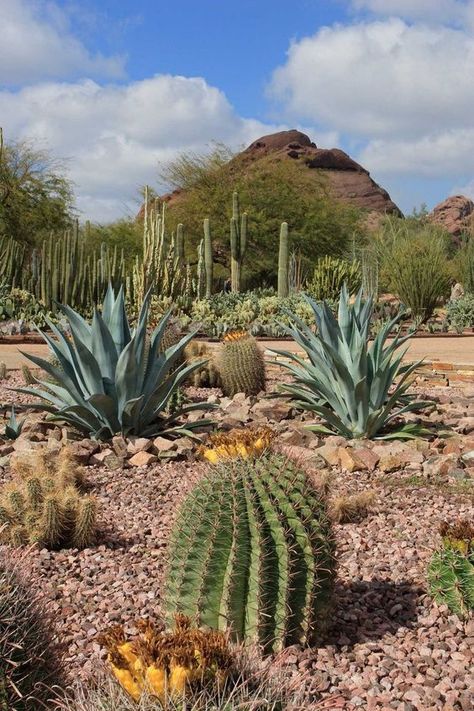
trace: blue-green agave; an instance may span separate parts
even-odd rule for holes
[[[184,405],[170,415],[166,413],[170,399],[193,371],[203,365],[203,361],[179,364],[184,348],[194,334],[187,334],[176,344],[162,352],[160,346],[170,315],[165,314],[151,336],[146,335],[150,295],[144,299],[135,330],[131,330],[126,313],[123,288],[115,295],[110,285],[102,306],[102,314],[96,309],[90,324],[69,306],[60,307],[69,324],[70,338],[62,328],[48,322],[53,336],[40,332],[58,363],[59,367],[46,360],[30,354],[23,354],[50,375],[55,382],[37,380],[42,389],[23,388],[18,391],[38,396],[42,399],[41,406],[53,414],[51,419],[65,421],[88,435],[101,440],[109,439],[117,433],[149,437],[158,434],[171,436],[192,435],[192,429],[209,423],[203,420],[183,426],[181,417],[192,410],[212,409],[208,403],[193,403]]]
[[[307,354],[307,359],[300,355],[287,351],[273,350],[288,359],[279,363],[294,375],[294,383],[281,385],[283,391],[289,393],[299,406],[320,416],[327,424],[310,426],[313,430],[332,434],[336,433],[348,438],[375,438],[397,418],[405,413],[419,410],[431,404],[427,401],[418,401],[408,392],[411,382],[411,376],[422,361],[411,363],[402,363],[406,350],[398,351],[411,335],[404,336],[396,335],[388,344],[387,337],[404,315],[401,310],[394,319],[385,324],[371,343],[369,333],[373,304],[371,298],[363,303],[361,290],[352,305],[347,289],[343,287],[340,295],[337,320],[327,302],[317,303],[309,297],[305,298],[313,310],[316,328],[311,328],[291,313],[291,325],[284,329]],[[407,423],[384,437],[412,438],[427,432],[413,423]]]
[[[5,426],[4,435],[7,439],[13,440],[17,439],[20,435],[22,431],[26,418],[19,420],[16,417],[14,406],[12,406],[9,419]]]

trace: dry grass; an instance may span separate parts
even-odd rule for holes
[[[371,507],[374,503],[376,498],[376,492],[372,489],[355,494],[347,495],[343,494],[335,497],[330,500],[329,506],[330,516],[334,522],[342,524],[359,522],[367,516]]]

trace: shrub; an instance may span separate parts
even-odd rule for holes
[[[218,464],[198,483],[182,504],[170,539],[169,562],[164,602],[164,607],[170,618],[178,612],[191,616],[198,624],[221,630],[229,630],[233,638],[259,644],[267,652],[293,644],[313,642],[324,632],[333,600],[332,592],[335,569],[334,548],[324,495],[311,486],[305,473],[281,455],[270,453],[257,459],[235,459]]]
[[[362,278],[359,262],[350,262],[327,255],[318,259],[314,271],[312,279],[308,284],[306,290],[313,299],[320,300],[337,300],[344,283],[350,294],[356,293],[360,289]]]
[[[177,389],[200,365],[199,361],[189,365],[177,365],[186,345],[194,334],[185,335],[176,345],[160,353],[162,341],[168,324],[169,314],[163,317],[149,339],[147,335],[149,294],[144,301],[135,330],[131,332],[125,309],[123,289],[116,297],[110,285],[103,303],[102,315],[96,310],[91,325],[67,305],[61,307],[68,321],[72,337],[68,338],[62,329],[51,324],[55,339],[44,333],[43,337],[60,364],[59,369],[45,359],[30,355],[26,356],[57,382],[38,381],[43,387],[38,391],[26,388],[18,391],[42,397],[41,407],[53,414],[51,419],[64,421],[88,435],[101,440],[110,439],[114,434],[148,436],[159,434],[174,436],[184,431],[179,418],[190,410],[211,408],[208,403],[188,403],[171,415],[166,415],[167,406]],[[206,423],[201,421],[187,424],[185,432]]]
[[[50,686],[62,683],[61,650],[55,639],[53,621],[42,597],[33,588],[28,572],[25,557],[11,554],[0,548],[0,708],[17,711],[32,711],[47,703],[51,695]]]
[[[474,525],[469,521],[459,520],[456,524],[450,525],[445,523],[441,526],[442,548],[433,555],[428,570],[428,577],[431,595],[439,603],[447,605],[450,610],[462,617],[474,610]]]
[[[447,320],[450,326],[460,333],[462,333],[465,329],[474,327],[474,293],[466,293],[465,295],[459,298],[448,302],[447,307]]]
[[[441,297],[447,296],[449,292],[449,281],[448,254],[446,238],[437,230],[423,224],[416,232],[401,222],[392,221],[388,221],[386,231],[379,243],[379,247],[383,269],[388,288],[409,308],[413,319],[428,320],[432,314]]]
[[[354,304],[350,304],[350,296],[345,287],[341,291],[337,321],[327,303],[320,305],[308,298],[308,302],[313,310],[316,332],[297,319],[286,331],[306,353],[308,360],[293,352],[273,351],[287,359],[278,364],[290,371],[294,378],[294,383],[281,385],[281,389],[292,397],[297,405],[321,417],[327,425],[311,425],[310,429],[332,434],[336,433],[348,438],[373,438],[403,413],[416,411],[430,403],[415,400],[407,391],[411,383],[410,378],[420,363],[402,364],[403,354],[396,353],[410,336],[396,336],[387,346],[386,341],[401,315],[382,326],[371,345],[369,330],[373,307],[371,299],[363,304],[360,291]],[[407,423],[389,436],[409,438],[422,433],[421,428]]]
[[[231,332],[225,336],[218,359],[218,368],[221,378],[221,386],[225,395],[231,397],[240,392],[250,395],[256,395],[260,392],[265,390],[266,385],[265,364],[263,353],[254,337],[245,332]]]
[[[12,460],[12,468],[16,476],[14,481],[6,485],[0,493],[0,540],[15,546],[31,543],[38,543],[43,547],[50,549],[58,549],[71,547],[83,549],[94,542],[96,534],[96,515],[97,505],[94,497],[82,495],[76,485],[82,475],[74,469],[75,465],[71,458],[63,453],[52,466],[45,453],[40,452],[29,458],[16,458]]]
[[[336,496],[330,500],[330,514],[333,521],[340,524],[358,522],[365,518],[368,514],[371,506],[374,502],[376,497],[375,491],[368,490],[354,494]]]

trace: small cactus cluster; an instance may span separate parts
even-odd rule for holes
[[[58,462],[51,462],[46,452],[38,452],[34,456],[17,458],[12,461],[12,468],[15,474],[15,479],[4,487],[0,495],[0,541],[15,546],[37,543],[49,549],[58,549],[72,547],[82,549],[92,544],[95,540],[97,507],[96,500],[91,496],[81,494],[78,486],[82,481],[82,472],[76,467],[66,449],[66,454],[58,455]]]
[[[0,710],[27,711],[42,708],[50,708],[47,704],[51,695],[51,686],[62,683],[62,673],[61,650],[56,641],[51,616],[44,601],[34,589],[27,568],[27,562],[23,555],[0,548]]]
[[[215,433],[210,435],[205,445],[200,446],[197,453],[212,464],[217,464],[222,461],[239,458],[245,459],[254,458],[260,456],[269,448],[274,437],[274,433],[269,428],[263,427],[251,429],[235,429],[226,433]]]
[[[139,701],[145,692],[156,698],[167,708],[168,701],[181,702],[185,699],[186,693],[192,689],[225,682],[234,665],[234,660],[229,647],[226,635],[216,631],[204,631],[192,626],[190,619],[183,615],[175,615],[173,631],[167,632],[148,621],[141,621],[136,625],[140,633],[129,641],[126,637],[122,626],[116,626],[99,636],[99,642],[108,650],[108,657],[113,673],[121,685],[135,701]]]
[[[36,379],[32,371],[28,365],[27,364],[23,364],[21,368],[21,369],[23,380],[26,385],[32,385],[36,383]]]
[[[6,362],[0,362],[0,381],[6,380],[8,376],[7,371],[7,367],[5,363]]]
[[[332,605],[335,570],[334,546],[325,495],[311,484],[305,472],[280,454],[270,453],[257,458],[227,460],[211,468],[185,499],[178,514],[169,543],[169,559],[163,607],[171,619],[177,613],[185,614],[204,626],[231,633],[232,639],[259,644],[266,653],[291,645],[316,642],[324,631]]]
[[[442,548],[434,553],[428,569],[428,577],[431,595],[439,603],[447,605],[451,611],[463,617],[474,609],[474,525],[469,521],[461,519],[453,524],[443,523],[440,528],[440,532],[442,540]]]
[[[199,388],[211,388],[220,387],[221,383],[220,375],[216,361],[211,351],[206,344],[195,341],[191,341],[185,349],[185,357],[188,364],[207,359],[202,364],[200,368],[196,370],[191,374],[190,379],[193,386]]]
[[[218,366],[221,375],[222,389],[225,395],[231,397],[240,392],[250,395],[256,395],[260,392],[265,390],[266,382],[265,363],[263,354],[254,337],[245,331],[229,332],[224,338],[219,356]]]

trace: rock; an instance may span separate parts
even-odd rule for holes
[[[365,466],[364,468],[369,471],[373,471],[377,468],[380,458],[373,450],[366,447],[361,447],[356,449],[357,458],[363,462]]]
[[[129,437],[127,444],[127,452],[132,455],[141,452],[146,452],[151,449],[153,445],[153,441],[150,439],[142,437]]]
[[[88,464],[91,456],[95,453],[99,451],[100,447],[99,443],[95,441],[88,439],[83,439],[83,440],[71,443],[69,447],[72,453],[77,460],[80,464],[84,465]]]
[[[287,419],[291,416],[293,408],[291,404],[282,400],[269,400],[264,399],[259,401],[252,407],[251,411],[255,416],[257,418],[264,418],[270,421],[277,422]]]
[[[13,452],[14,452],[15,448],[14,448],[13,444],[5,444],[0,447],[0,457],[5,457]]]
[[[111,448],[106,448],[101,450],[94,453],[90,458],[90,463],[93,464],[102,465],[105,459],[111,455],[116,456]]]
[[[147,466],[157,461],[157,456],[150,452],[144,450],[140,450],[133,455],[128,461],[129,465],[136,467],[142,467]]]
[[[334,466],[340,466],[340,453],[341,447],[327,443],[320,447],[314,450],[314,453],[322,457],[329,465]]]
[[[423,472],[427,477],[432,478],[451,476],[450,472],[460,468],[460,461],[457,454],[453,453],[454,454],[444,454],[431,456],[423,463]]]
[[[436,205],[428,217],[430,221],[443,227],[455,238],[459,238],[468,225],[470,218],[474,212],[474,202],[466,196],[460,195],[456,195],[448,198],[442,202]]]
[[[159,453],[168,452],[177,449],[176,441],[171,440],[164,437],[158,436],[153,441],[153,448]]]
[[[350,472],[366,470],[368,468],[364,461],[359,457],[359,451],[351,448],[345,448],[341,447],[338,451],[340,466]]]
[[[197,445],[193,440],[188,437],[182,437],[173,441],[176,446],[176,451],[178,455],[187,455],[193,452]]]
[[[127,442],[125,438],[121,435],[117,435],[112,438],[112,447],[117,456],[125,458],[128,456]]]

